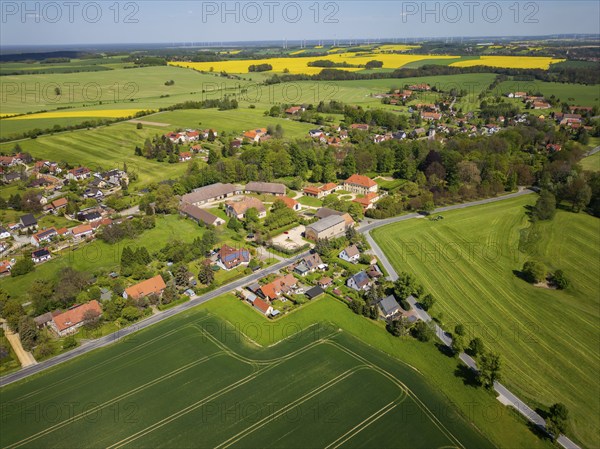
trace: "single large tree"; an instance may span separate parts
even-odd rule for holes
[[[556,198],[550,191],[546,190],[542,190],[540,195],[534,207],[534,215],[537,219],[542,220],[551,220],[555,216],[556,210]]]

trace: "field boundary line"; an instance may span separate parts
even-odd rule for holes
[[[371,366],[376,371],[382,374],[396,384],[401,385],[403,390],[430,419],[435,426],[448,438],[452,441],[456,443],[459,447],[464,449],[464,445],[455,437],[437,417],[420,399],[411,389],[393,375],[382,368],[363,357],[341,344],[337,342],[328,341],[327,344],[331,344],[346,352],[360,361]]]
[[[390,411],[394,409],[397,405],[396,401],[392,401],[368,417],[344,434],[323,449],[335,449],[337,448],[346,442],[378,420]]]
[[[142,391],[157,384],[180,374],[195,366],[199,365],[205,362],[223,354],[219,352],[200,358],[164,375],[154,379],[127,392],[106,401],[77,415],[71,417],[24,439],[6,447],[6,449],[16,448],[45,436],[57,430],[83,418],[88,415]]]
[[[227,448],[241,440],[255,431],[261,428],[278,417],[277,415],[292,409],[300,405],[341,382],[360,370],[370,368],[365,365],[359,365],[344,372],[332,379],[317,387],[286,405],[273,412],[273,413],[258,421],[222,443],[216,446],[214,449]]]
[[[284,363],[288,359],[283,359],[251,374],[195,402],[172,414],[172,415],[154,423],[139,431],[107,447],[106,449],[114,449],[119,448],[134,441],[183,416],[197,409],[203,405],[253,380],[259,376],[267,372]],[[309,350],[316,346],[326,341],[321,339],[293,352],[293,356]]]

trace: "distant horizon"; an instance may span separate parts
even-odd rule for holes
[[[2,47],[15,46],[64,46],[77,41],[81,46],[110,45],[137,45],[194,42],[243,42],[319,40],[375,40],[390,36],[402,35],[394,39],[429,39],[493,37],[519,38],[525,36],[584,35],[600,35],[600,2],[583,0],[569,1],[566,9],[565,3],[551,0],[538,1],[460,2],[370,1],[365,15],[365,4],[352,0],[313,2],[300,1],[266,2],[215,2],[181,1],[159,2],[143,0],[135,2],[125,1],[117,2],[1,2],[0,42]]]
[[[549,40],[598,40],[600,46],[600,33],[561,33],[563,34],[539,35],[529,35],[459,36],[438,37],[388,38],[377,39],[371,38],[357,38],[321,39],[317,38],[304,40],[286,40],[287,46],[291,48],[302,46],[311,46],[320,44],[324,46],[352,46],[369,45],[385,43],[406,44],[429,42],[443,42],[456,45],[462,41],[474,42],[484,44],[491,40],[534,41],[540,39]],[[44,49],[54,51],[82,51],[86,48],[93,48],[130,47],[139,46],[147,49],[162,48],[185,49],[201,49],[220,48],[238,46],[276,46],[283,45],[284,40],[273,40],[219,41],[203,42],[199,41],[151,42],[120,42],[76,43],[36,44],[0,44],[0,54],[4,50],[27,50]]]

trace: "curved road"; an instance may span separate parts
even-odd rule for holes
[[[149,317],[126,328],[100,338],[89,341],[72,350],[36,364],[23,368],[16,372],[0,377],[0,387],[13,383],[52,367],[73,359],[98,348],[106,346],[118,341],[127,336],[184,311],[248,284],[254,282],[268,274],[274,273],[308,254],[306,252],[296,256],[286,259],[272,266],[243,278],[220,287],[203,295],[194,297],[189,301],[160,313]],[[420,214],[409,214],[402,216],[379,220],[364,220],[357,231],[366,234],[374,252],[382,262],[390,275],[396,274],[383,253],[368,234],[372,229],[405,220],[416,218]],[[533,191],[525,189],[518,192],[497,197],[439,208],[432,213],[436,213],[464,208],[501,201],[532,193]]]

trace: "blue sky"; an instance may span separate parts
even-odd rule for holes
[[[6,45],[188,42],[192,43],[229,41],[327,39],[358,39],[481,36],[517,36],[574,33],[600,33],[600,1],[470,1],[443,2],[399,1],[345,1],[329,2],[301,1],[212,2],[182,1],[145,1],[119,2],[116,9],[114,0],[93,2],[83,0],[70,6],[68,1],[42,2],[1,1],[0,44]]]

